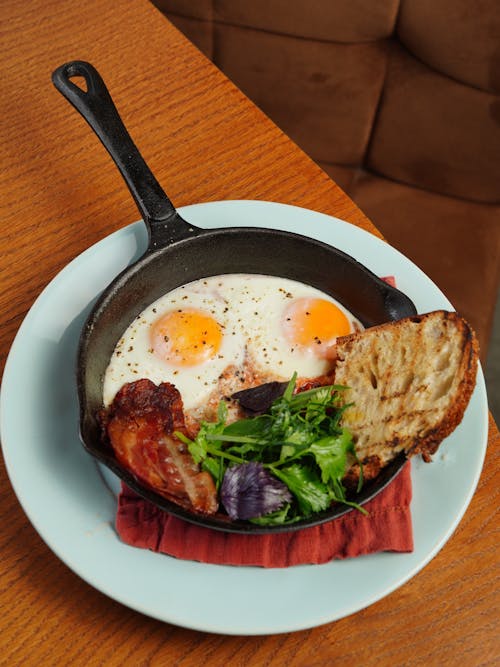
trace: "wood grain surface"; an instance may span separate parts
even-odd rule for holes
[[[92,62],[101,73],[132,136],[175,205],[226,199],[257,199],[285,202],[338,216],[378,235],[375,228],[344,193],[145,0],[89,0],[84,4],[61,0],[5,0],[0,4],[2,66],[1,180],[0,343],[2,370],[17,329],[39,293],[67,263],[101,238],[139,218],[132,199],[109,157],[82,119],[54,89],[49,78],[57,65],[80,58]],[[383,600],[354,615],[322,627],[290,634],[248,637],[210,635],[158,622],[112,601],[81,580],[50,551],[28,521],[15,497],[2,462],[0,493],[0,664],[11,665],[372,665],[498,665],[500,654],[498,635],[498,430],[490,417],[489,449],[479,487],[465,516],[449,542],[416,577]]]

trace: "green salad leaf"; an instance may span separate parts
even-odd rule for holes
[[[275,469],[274,474],[282,481],[283,481],[296,498],[300,511],[303,516],[308,516],[313,513],[328,509],[331,503],[332,499],[327,486],[321,482],[320,478],[316,471],[310,466],[306,466],[298,463],[294,463],[281,469]]]
[[[202,422],[198,435],[192,441],[182,434],[176,433],[186,444],[196,463],[213,476],[218,490],[223,489],[224,477],[229,466],[234,479],[234,466],[242,466],[240,478],[245,477],[243,465],[259,463],[273,477],[286,485],[291,494],[283,494],[283,505],[268,514],[253,516],[250,520],[261,525],[274,525],[292,523],[329,508],[333,501],[344,503],[366,513],[362,507],[346,499],[346,493],[342,481],[352,460],[357,460],[351,433],[340,425],[341,414],[347,406],[343,402],[342,393],[345,387],[337,385],[327,385],[294,394],[296,379],[295,373],[282,395],[274,400],[266,414],[243,419],[227,424],[227,407],[224,401],[220,402],[216,422]],[[263,495],[270,492],[265,487],[269,476],[260,474]],[[247,510],[243,496],[237,503],[243,513]],[[252,494],[254,506],[258,506],[253,488]],[[224,505],[224,492],[220,500]],[[362,483],[361,472],[359,490]]]

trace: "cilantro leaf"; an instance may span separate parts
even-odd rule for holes
[[[321,478],[323,483],[334,482],[342,479],[345,473],[347,461],[347,454],[352,448],[352,435],[344,428],[340,435],[327,436],[320,439],[315,442],[310,446],[310,450],[314,456],[317,463],[321,471]]]
[[[296,498],[300,509],[304,516],[327,509],[330,505],[332,500],[331,495],[326,485],[322,483],[318,475],[311,467],[295,463],[278,470],[273,470],[274,474],[285,483]]]

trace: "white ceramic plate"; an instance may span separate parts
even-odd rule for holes
[[[164,621],[202,631],[244,635],[282,633],[316,626],[347,616],[381,599],[415,575],[441,548],[453,532],[469,504],[481,472],[487,442],[487,402],[482,371],[462,424],[443,444],[431,465],[415,459],[412,464],[414,495],[412,506],[415,548],[412,554],[384,553],[320,565],[275,569],[208,565],[180,560],[123,545],[114,530],[115,499],[95,463],[79,443],[77,398],[75,384],[75,356],[80,330],[93,302],[109,281],[147,246],[144,224],[137,222],[105,238],[71,262],[43,291],[23,322],[12,347],[3,377],[0,420],[3,452],[12,485],[30,521],[55,554],[90,585],[135,610]],[[445,297],[416,266],[383,241],[347,223],[316,212],[275,203],[247,201],[227,201],[185,207],[180,214],[199,227],[232,226],[261,226],[285,229],[317,238],[346,251],[379,275],[395,274],[399,288],[410,296],[420,312],[452,307]]]

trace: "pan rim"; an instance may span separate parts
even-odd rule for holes
[[[412,314],[417,312],[413,302],[404,293],[388,284],[351,255],[324,241],[290,231],[268,227],[249,226],[215,227],[211,229],[199,228],[197,233],[151,251],[149,246],[142,255],[119,273],[105,289],[92,309],[83,327],[79,342],[77,360],[77,382],[80,413],[80,439],[85,450],[107,467],[139,495],[165,511],[197,525],[227,532],[253,534],[264,534],[297,531],[327,522],[354,510],[348,506],[333,506],[324,512],[314,514],[304,520],[281,526],[261,526],[247,522],[231,522],[190,512],[156,493],[148,488],[106,454],[93,444],[85,433],[89,415],[86,398],[85,357],[88,351],[88,338],[94,327],[96,320],[106,306],[109,293],[115,287],[121,288],[127,281],[144,267],[159,260],[166,254],[204,240],[209,236],[216,238],[220,236],[241,236],[249,233],[264,237],[285,238],[300,242],[304,242],[321,250],[336,255],[362,273],[375,285],[389,294],[400,295],[412,309]],[[389,473],[384,476],[380,486],[365,494],[361,493],[360,503],[364,504],[377,495],[402,469],[407,458],[399,455],[385,470]],[[358,495],[354,499],[358,501]]]

